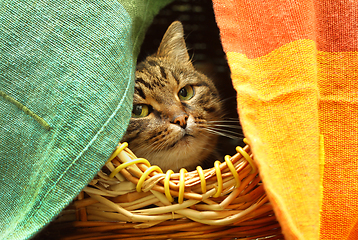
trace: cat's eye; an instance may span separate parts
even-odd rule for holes
[[[178,93],[179,99],[183,101],[190,100],[194,95],[195,94],[194,91],[193,87],[190,85],[186,85],[186,86],[180,89]]]
[[[133,105],[132,116],[134,118],[140,118],[148,116],[150,112],[150,107],[147,105],[143,104]]]

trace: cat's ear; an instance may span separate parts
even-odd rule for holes
[[[162,57],[171,58],[171,59],[184,63],[190,63],[189,56],[186,46],[184,38],[184,33],[182,24],[178,21],[174,21],[168,28],[164,35],[157,52],[155,56]]]

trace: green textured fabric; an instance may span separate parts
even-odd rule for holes
[[[2,0],[0,4],[0,189],[0,239],[28,239],[54,218],[81,190],[102,166],[124,133],[131,114],[135,62],[144,34],[154,15],[169,1],[141,0],[98,0],[94,1],[68,0],[61,1],[45,0]]]

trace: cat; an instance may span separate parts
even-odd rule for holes
[[[224,116],[222,102],[217,89],[210,79],[196,70],[191,61],[185,44],[183,26],[179,21],[175,21],[168,28],[164,35],[156,53],[147,57],[144,61],[138,64],[135,73],[135,84],[132,116],[126,133],[121,142],[128,142],[130,149],[139,157],[146,158],[153,165],[158,165],[164,171],[171,169],[176,173],[181,168],[192,170],[206,161],[218,158],[217,146],[220,136],[214,125],[221,122]]]

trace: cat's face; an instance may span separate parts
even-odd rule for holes
[[[204,75],[196,71],[189,59],[184,40],[182,26],[180,22],[174,22],[168,29],[156,54],[149,57],[137,66],[133,110],[132,117],[127,132],[122,141],[127,141],[131,149],[137,156],[146,158],[154,165],[158,165],[164,170],[170,169],[177,171],[182,167],[190,169],[198,165],[214,151],[217,140],[217,135],[212,134],[207,126],[210,121],[220,120],[222,116],[222,107],[217,90],[211,81]]]

